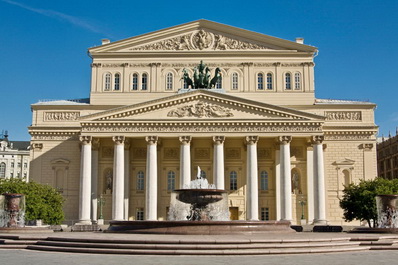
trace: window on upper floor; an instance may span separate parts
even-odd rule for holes
[[[166,90],[173,90],[173,74],[171,73],[167,73],[166,78]]]
[[[136,73],[135,72],[132,76],[132,85],[131,89],[135,91],[138,90],[138,74]]]
[[[264,88],[264,75],[262,73],[258,73],[257,76],[257,89],[259,90],[263,90]]]
[[[143,75],[142,73],[142,85],[141,89],[143,90],[147,90],[148,88],[148,76],[145,72]]]
[[[230,190],[237,190],[237,172],[235,171],[231,171],[230,174]]]
[[[267,73],[267,90],[272,90],[273,88],[273,77],[272,73]]]
[[[238,88],[238,80],[239,82],[238,78],[238,74],[237,73],[233,73],[232,76],[232,90],[238,90],[239,86]]]
[[[285,76],[285,90],[290,90],[292,89],[291,82],[291,75],[290,73],[286,73]]]
[[[295,85],[294,89],[296,90],[300,90],[301,88],[301,74],[298,72],[296,72],[295,75]]]
[[[173,191],[175,189],[175,185],[176,179],[175,172],[173,171],[169,171],[167,174],[167,190],[169,191]]]
[[[137,190],[141,191],[144,190],[144,173],[143,171],[139,171],[137,174]]]
[[[269,180],[267,171],[262,171],[260,174],[260,189],[263,191],[267,191],[269,188]]]
[[[5,178],[6,169],[6,165],[3,161],[1,164],[0,162],[0,178]]]
[[[106,91],[110,91],[111,89],[111,75],[110,73],[106,73],[105,75],[104,86],[104,90]]]
[[[119,91],[120,89],[120,74],[118,73],[116,73],[114,77],[114,89],[115,91]]]

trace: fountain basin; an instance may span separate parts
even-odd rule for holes
[[[225,190],[209,189],[179,189],[173,191],[177,193],[177,200],[178,200],[185,203],[191,204],[195,204],[199,206],[205,206],[208,204],[217,202],[223,199],[222,193],[223,194],[227,192]]]
[[[281,233],[295,233],[295,231],[290,228],[290,221],[111,221],[108,229],[103,232],[109,233],[125,233],[148,234],[168,234],[191,235],[211,235],[256,234]]]

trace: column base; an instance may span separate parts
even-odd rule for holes
[[[91,225],[92,223],[92,221],[90,220],[80,220],[80,221],[74,224],[75,225]]]

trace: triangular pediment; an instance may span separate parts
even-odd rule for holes
[[[355,161],[351,159],[345,158],[344,159],[337,161],[334,162],[333,165],[337,165],[341,166],[346,165],[344,166],[352,165],[356,162]]]
[[[257,51],[290,51],[315,52],[316,48],[314,47],[270,36],[206,20],[196,21],[157,31],[96,47],[89,50],[91,54],[100,53],[123,53],[146,52],[172,51],[174,52],[199,51]]]
[[[159,121],[163,122],[172,121],[230,121],[279,121],[283,122],[290,121],[312,121],[323,122],[324,117],[317,115],[287,108],[241,98],[222,93],[199,89],[196,90],[142,103],[121,107],[90,115],[79,117],[83,121],[102,121],[106,122],[117,121]]]

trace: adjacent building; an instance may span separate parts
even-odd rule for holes
[[[0,179],[20,178],[21,179],[29,180],[30,152],[30,141],[10,141],[8,138],[8,131],[3,131],[0,135]]]
[[[377,143],[377,156],[378,172],[378,176],[383,178],[390,179],[398,178],[398,129],[395,136],[391,136],[391,135],[387,138],[382,137],[381,142]]]
[[[316,47],[305,45],[302,38],[289,41],[205,20],[200,20],[114,42],[103,40],[102,45],[88,49],[92,60],[90,99],[40,102],[32,105],[33,119],[29,131],[31,135],[31,176],[35,181],[54,185],[66,198],[65,211],[68,220],[86,224],[98,219],[98,198],[105,198],[104,215],[105,220],[167,220],[171,191],[186,186],[197,174],[197,165],[202,169],[201,174],[217,187],[228,191],[231,220],[290,220],[294,223],[300,223],[303,216],[307,223],[324,224],[343,224],[339,201],[345,184],[375,177],[377,173],[375,144],[377,128],[374,122],[375,103],[315,98],[314,59],[318,51]],[[214,80],[209,88],[193,89],[189,81],[200,77]],[[219,75],[222,79],[211,79]]]

